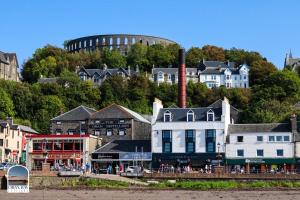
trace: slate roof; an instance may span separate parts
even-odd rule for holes
[[[137,148],[140,153],[142,146],[143,148],[143,152],[151,152],[151,140],[115,140],[113,141],[108,143],[96,150],[92,153],[110,153],[131,152],[135,152],[137,146]]]
[[[11,128],[15,130],[19,128],[22,131],[28,133],[32,133],[37,134],[38,132],[31,128],[31,127],[23,125],[15,124],[11,124],[7,121],[3,120],[0,120],[0,126],[3,126],[1,127],[6,128],[8,124],[9,124]]]
[[[161,122],[165,121],[164,120],[164,114],[166,111],[170,111],[171,113],[172,118],[172,122],[185,121],[186,123],[187,119],[187,114],[190,110],[194,112],[195,121],[207,121],[207,113],[210,109],[211,110],[214,112],[215,116],[215,121],[220,121],[221,119],[222,112],[222,108],[204,107],[200,108],[164,108],[160,109],[158,116],[156,121]]]
[[[162,72],[166,74],[178,74],[178,68],[153,68],[153,69],[152,73],[155,74],[156,74],[161,71]],[[192,72],[194,72],[195,76],[196,75],[198,70],[196,69],[198,68],[186,68],[186,70],[188,73]],[[188,75],[190,74],[186,74]]]
[[[36,134],[39,133],[30,127],[22,125],[18,125],[18,127],[19,127],[21,131],[28,133],[34,133]]]
[[[230,70],[232,74],[239,74],[239,70],[243,65],[238,66],[240,67],[235,67],[235,63],[234,62],[230,62],[212,61],[203,61],[198,64],[199,73],[202,74],[224,74],[225,70],[228,69]]]
[[[133,75],[139,73],[133,70],[130,71],[131,74],[129,75],[129,71],[128,70],[121,67],[119,68],[100,69],[85,69],[83,66],[78,72],[78,73],[84,71],[86,72],[89,77],[91,77],[95,75],[93,74],[98,74],[98,76],[103,77],[108,73],[108,74],[113,75],[118,75],[118,72],[122,72],[127,76],[128,76]]]
[[[2,62],[6,64],[10,64],[9,61],[10,60],[13,60],[14,58],[16,59],[16,63],[17,67],[19,67],[16,53],[7,53],[0,51],[0,62]],[[9,57],[9,60],[8,59]]]
[[[230,124],[228,129],[228,133],[230,134],[239,133],[250,133],[267,132],[291,132],[291,127],[289,123],[265,123],[259,124],[259,123],[257,124]]]
[[[96,110],[92,108],[89,108],[85,106],[81,105],[71,110],[56,117],[50,120],[53,121],[76,121],[85,120],[89,118],[92,114],[96,112]]]
[[[132,118],[138,121],[151,124],[150,123],[150,121],[146,120],[143,116],[125,107],[116,104],[112,104],[92,114],[90,118],[93,119],[97,119],[106,118],[108,117],[107,113],[110,112],[112,113],[109,115],[115,115],[110,117],[113,118]]]
[[[236,108],[231,105],[230,106],[230,118],[234,120],[234,121],[236,124],[239,120],[239,115],[240,111]],[[216,101],[210,105],[208,106],[211,107],[215,107],[213,108],[222,107],[222,100],[220,99]]]

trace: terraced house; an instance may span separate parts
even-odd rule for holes
[[[81,80],[84,81],[90,80],[91,81],[95,84],[93,85],[98,85],[100,86],[108,77],[115,76],[115,75],[120,76],[124,78],[130,78],[131,76],[138,75],[139,73],[139,71],[138,66],[135,71],[130,69],[130,67],[126,68],[128,69],[121,68],[123,67],[117,68],[113,68],[109,69],[105,64],[103,69],[86,69],[83,67],[78,70],[77,73]]]

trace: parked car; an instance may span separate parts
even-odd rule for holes
[[[125,171],[127,173],[136,173],[140,172],[140,167],[136,166],[128,166]]]
[[[7,170],[12,166],[14,165],[11,163],[1,163],[0,166],[0,170]]]

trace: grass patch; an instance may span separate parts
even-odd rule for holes
[[[186,189],[209,190],[214,189],[218,190],[220,189],[224,190],[237,189],[243,189],[260,188],[264,189],[265,188],[300,188],[300,183],[298,180],[297,182],[293,181],[257,181],[249,182],[227,181],[179,181],[175,183],[170,183],[166,181],[164,181],[157,184],[152,184],[149,186],[154,188],[161,189]]]
[[[82,178],[75,180],[76,179],[66,180],[63,184],[63,186],[66,187],[85,187],[109,188],[127,188],[132,184],[125,182],[120,181],[116,181],[101,179],[83,178]]]

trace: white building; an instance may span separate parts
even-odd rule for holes
[[[171,164],[175,166],[182,165],[186,165],[190,164],[194,167],[203,167],[207,164],[217,163],[217,157],[218,153],[224,154],[225,148],[224,144],[227,134],[227,128],[231,121],[231,117],[230,113],[231,107],[226,97],[221,103],[222,104],[215,103],[208,107],[198,108],[163,108],[161,101],[157,100],[153,103],[152,136],[153,168],[157,168],[162,164]]]
[[[158,84],[158,85],[162,83],[175,84],[179,83],[178,82],[178,68],[173,68],[169,67],[171,68],[154,68],[152,69],[152,73],[150,77],[150,80]],[[188,83],[190,81],[195,82],[193,83],[199,82],[199,77],[197,73],[197,68],[186,68],[186,83]]]
[[[249,88],[249,67],[245,64],[238,66],[240,67],[235,67],[233,62],[208,61],[201,61],[203,62],[199,63],[198,69],[199,79],[201,83],[205,83],[209,89],[210,88],[219,87],[223,85],[227,88]]]
[[[288,123],[270,123],[268,124],[233,124],[229,125],[228,134],[228,139],[226,145],[226,164],[230,166],[230,170],[243,170],[249,172],[254,171],[263,172],[270,171],[295,170],[294,147],[293,135],[291,129],[291,125]]]
[[[238,66],[240,67],[235,67],[235,64],[232,62],[208,61],[204,61],[200,62],[197,68],[186,68],[186,84],[190,81],[195,83],[200,82],[206,84],[208,88],[212,88],[217,87],[224,86],[227,88],[249,88],[249,67],[245,64]],[[158,84],[164,83],[173,84],[178,84],[178,68],[153,68],[151,77],[150,75],[150,80]]]

